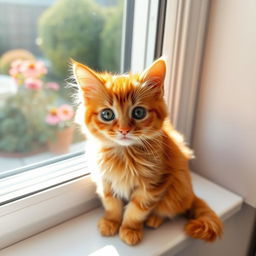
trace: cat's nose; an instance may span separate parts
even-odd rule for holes
[[[130,129],[126,127],[124,128],[119,128],[119,132],[123,135],[127,135],[129,133]]]

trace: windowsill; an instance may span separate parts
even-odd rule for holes
[[[107,238],[101,237],[97,230],[97,222],[102,213],[102,209],[99,208],[88,213],[72,219],[52,228],[9,247],[1,251],[0,255],[9,256],[21,256],[44,255],[65,256],[104,255],[134,255],[160,255],[168,250],[169,256],[174,254],[189,244],[192,240],[183,234],[183,227],[186,220],[182,218],[177,218],[173,221],[169,221],[165,223],[159,228],[155,230],[145,229],[145,233],[143,241],[135,247],[131,247],[121,242],[118,236]],[[224,220],[230,217],[240,209],[242,205],[242,198],[195,174],[192,174],[194,189],[197,195],[204,199],[215,211],[220,217]]]

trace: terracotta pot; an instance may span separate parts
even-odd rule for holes
[[[70,144],[72,143],[74,127],[69,127],[65,129],[58,131],[54,140],[52,141],[48,141],[48,148],[51,153],[56,154],[64,154],[69,152]]]

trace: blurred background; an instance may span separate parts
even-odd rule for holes
[[[48,159],[61,154],[83,151],[83,143],[85,139],[73,122],[75,107],[72,102],[72,96],[74,89],[66,87],[68,78],[71,74],[68,61],[72,58],[89,66],[98,71],[105,71],[120,72],[121,51],[124,1],[119,0],[0,0],[0,164],[0,171],[5,171]]]

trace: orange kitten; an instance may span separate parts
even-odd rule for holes
[[[204,201],[195,195],[192,188],[188,164],[188,160],[192,157],[192,152],[185,145],[181,136],[171,125],[168,117],[166,105],[163,96],[163,85],[166,69],[165,60],[159,59],[152,64],[150,68],[140,74],[114,75],[107,73],[98,73],[77,62],[73,62],[73,69],[76,80],[80,86],[83,100],[80,111],[88,140],[88,157],[92,165],[94,179],[97,185],[97,190],[106,212],[97,225],[102,236],[112,236],[119,232],[120,238],[129,245],[134,245],[141,241],[143,234],[143,224],[153,228],[160,226],[165,218],[170,218],[183,213],[189,213],[189,220],[185,227],[185,232],[192,237],[202,239],[206,241],[212,241],[222,234],[222,224],[220,220]],[[124,209],[124,201],[128,201],[127,205]]]

